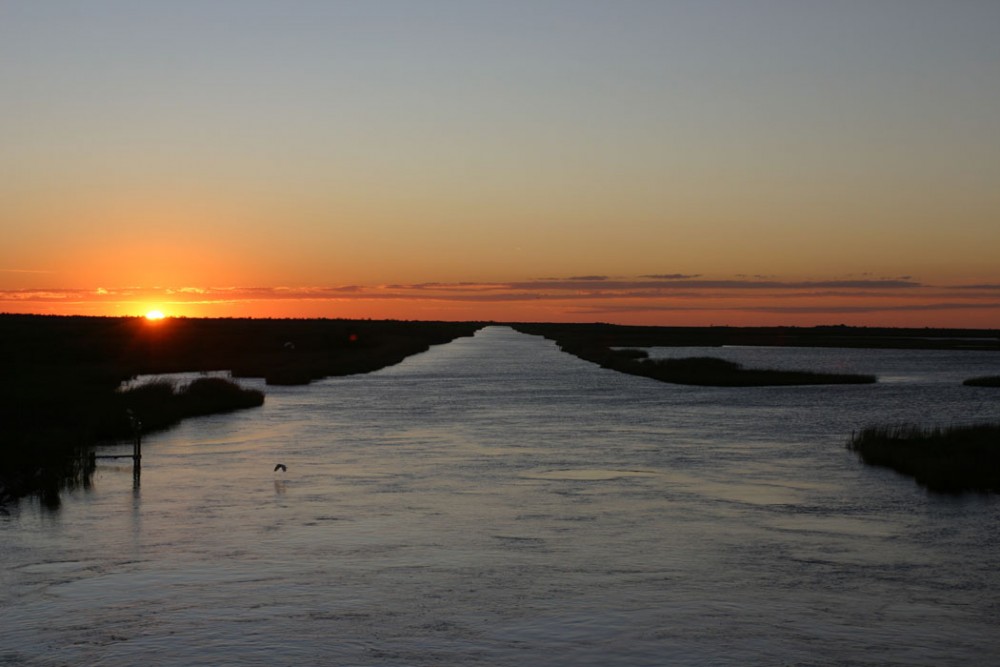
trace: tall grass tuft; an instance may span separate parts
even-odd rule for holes
[[[976,377],[968,379],[963,382],[963,385],[967,386],[988,387],[1000,387],[1000,376],[983,376],[981,377]]]
[[[168,381],[158,381],[138,386],[119,393],[115,413],[119,418],[112,426],[112,436],[124,437],[130,434],[131,425],[122,419],[128,410],[142,422],[142,432],[166,429],[185,418],[226,412],[260,406],[265,401],[263,392],[253,389],[244,388],[232,381],[217,377],[202,377],[185,386],[180,386]]]
[[[846,446],[868,464],[887,467],[914,477],[917,482],[932,491],[950,493],[975,492],[1000,492],[1000,424],[983,424],[964,426],[926,428],[911,424],[869,426],[852,435]]]

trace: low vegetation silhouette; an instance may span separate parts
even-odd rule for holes
[[[874,375],[826,373],[802,370],[748,369],[738,363],[714,357],[697,357],[674,359],[651,359],[646,351],[622,346],[639,344],[649,347],[670,347],[720,345],[722,339],[739,340],[763,336],[759,330],[725,330],[725,335],[714,331],[704,339],[696,340],[691,330],[666,328],[658,331],[647,328],[618,327],[613,325],[551,325],[519,324],[514,327],[525,333],[541,335],[554,341],[563,351],[606,368],[625,373],[677,384],[738,387],[837,384],[869,384],[878,381]],[[787,340],[789,335],[779,337]]]
[[[947,493],[978,492],[1000,492],[1000,424],[983,424],[963,426],[926,428],[911,424],[870,426],[852,435],[847,445],[850,450],[856,452],[864,463],[889,468],[913,477],[919,484],[932,491]]]
[[[610,367],[628,373],[671,383],[691,385],[730,387],[814,385],[823,384],[868,384],[877,382],[875,375],[836,374],[794,370],[748,369],[736,362],[712,357],[699,357],[637,360],[626,357],[613,363]],[[615,356],[622,356],[620,351]]]
[[[134,415],[141,420],[141,432],[146,433],[169,428],[185,418],[226,412],[262,406],[266,397],[262,391],[242,387],[235,382],[219,377],[201,377],[186,385],[162,380],[146,383],[118,392],[107,407],[106,421],[99,427],[98,435],[108,439],[123,439],[129,437],[134,429],[130,417]]]
[[[982,376],[968,379],[963,382],[963,385],[967,386],[988,387],[1000,387],[1000,376]]]
[[[611,348],[676,347],[715,347],[731,345],[782,347],[815,347],[932,350],[981,350],[1000,351],[1000,334],[997,330],[854,327],[840,325],[807,327],[737,327],[721,326],[699,327],[669,327],[622,325],[602,323],[513,323],[512,327],[524,333],[543,336],[567,347],[581,346]]]

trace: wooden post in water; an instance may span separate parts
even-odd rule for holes
[[[137,431],[135,436],[133,456],[133,484],[134,488],[138,488],[140,485],[141,473],[141,434]]]
[[[133,452],[131,455],[125,454],[97,455],[94,451],[90,453],[91,462],[99,459],[108,459],[133,458],[133,488],[137,490],[140,484],[141,470],[141,422],[130,409],[127,412],[133,431]]]
[[[137,489],[140,485],[141,477],[141,421],[129,410],[129,417],[133,430],[134,437],[133,450],[133,487]]]

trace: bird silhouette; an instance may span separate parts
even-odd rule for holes
[[[285,464],[279,463],[275,465],[274,471],[276,472],[280,470],[283,472],[287,471],[287,467]]]

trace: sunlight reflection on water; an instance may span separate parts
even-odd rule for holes
[[[995,395],[941,381],[955,373],[952,356],[935,357],[937,372],[923,356],[913,381],[857,387],[730,389],[680,387],[612,373],[559,352],[551,343],[495,327],[370,375],[328,379],[307,387],[271,387],[263,409],[191,420],[146,440],[141,488],[134,492],[122,467],[101,464],[92,490],[71,493],[55,516],[29,504],[0,521],[0,663],[15,665],[99,664],[104,665],[419,665],[432,664],[541,665],[875,664],[988,664],[1000,651],[995,635],[1000,557],[1000,505],[994,497],[933,497],[894,473],[861,465],[843,447],[851,430],[866,422],[902,419],[970,421],[1000,418]],[[911,357],[885,351],[850,351],[866,371],[905,376]],[[812,362],[796,351],[794,361],[815,369],[827,351],[815,350]]]

